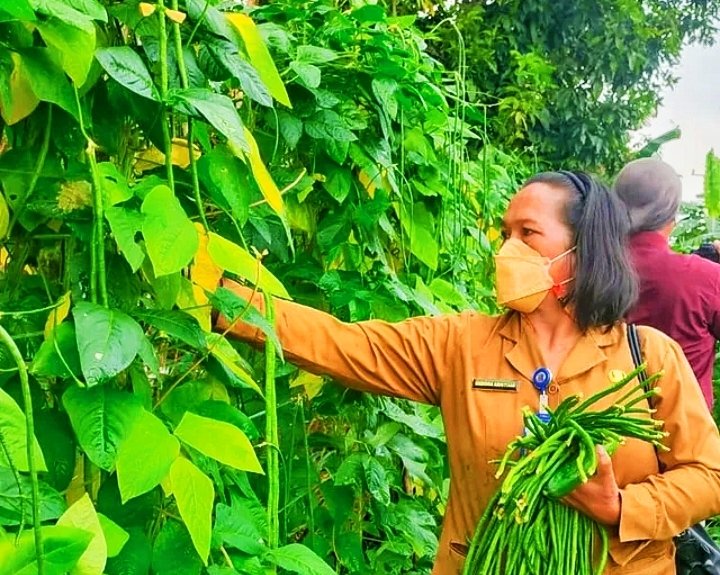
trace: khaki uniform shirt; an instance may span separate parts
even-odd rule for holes
[[[376,320],[346,324],[328,314],[290,302],[276,301],[276,328],[287,360],[311,372],[328,375],[355,389],[438,405],[442,412],[447,439],[451,477],[449,498],[433,575],[459,574],[464,558],[451,549],[450,542],[466,543],[499,481],[495,477],[496,466],[488,461],[500,458],[509,442],[522,432],[522,406],[538,409],[538,393],[529,380],[535,370],[543,364],[530,327],[517,312],[494,318],[472,312],[434,317],[418,317],[394,324]],[[664,370],[661,396],[655,399],[656,417],[664,421],[670,451],[659,455],[665,470],[661,474],[653,446],[631,439],[612,456],[614,469],[621,491],[622,507],[620,525],[611,529],[610,559],[606,575],[670,575],[675,574],[673,536],[692,524],[720,512],[720,438],[692,372],[678,345],[652,327],[639,329],[649,373]],[[608,331],[592,330],[577,341],[549,389],[551,407],[572,394],[590,395],[608,386],[610,370],[632,371],[633,367],[624,325],[617,325]],[[504,379],[517,381],[517,389],[493,390],[473,385],[474,380]],[[261,341],[259,329],[237,323],[231,332],[242,339]]]

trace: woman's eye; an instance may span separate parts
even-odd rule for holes
[[[527,228],[523,228],[522,230],[523,236],[528,236],[533,234],[534,232],[534,230]]]

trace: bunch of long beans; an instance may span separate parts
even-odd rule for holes
[[[641,383],[631,384],[643,370],[643,366],[584,400],[578,395],[569,397],[560,403],[555,410],[549,410],[549,421],[545,424],[527,407],[522,413],[527,432],[509,445],[498,468],[497,477],[507,473],[498,491],[494,494],[478,524],[469,548],[463,575],[596,575],[603,572],[607,562],[608,536],[605,528],[583,514],[559,501],[596,472],[598,462],[596,446],[603,445],[610,454],[629,437],[652,443],[658,449],[664,449],[662,423],[653,419],[649,399],[660,392],[653,384],[662,374],[656,374]],[[627,387],[627,391],[611,406],[598,411],[590,410],[602,399],[621,392]]]

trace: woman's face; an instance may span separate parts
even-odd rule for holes
[[[554,258],[573,247],[573,232],[565,222],[565,211],[569,193],[562,188],[539,182],[530,184],[519,191],[512,199],[503,220],[503,236],[507,239],[514,238],[522,241],[543,256]],[[550,271],[554,281],[558,283],[572,276],[575,254],[571,253],[552,264]]]

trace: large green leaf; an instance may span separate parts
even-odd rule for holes
[[[273,103],[272,96],[262,80],[258,72],[251,64],[247,62],[234,45],[228,42],[217,41],[210,44],[209,49],[215,57],[227,70],[233,76],[238,80],[241,88],[249,98],[265,106],[272,107]]]
[[[90,27],[89,31],[64,22],[56,18],[51,18],[38,24],[38,30],[46,44],[54,50],[59,59],[63,69],[78,87],[85,82],[93,62],[96,38],[94,26]]]
[[[174,462],[170,470],[170,484],[180,515],[188,529],[194,546],[204,564],[207,565],[210,548],[212,525],[212,512],[215,494],[212,481],[190,461],[183,457],[178,457]]]
[[[91,533],[78,528],[63,526],[47,526],[42,528],[43,532],[43,543],[42,554],[46,575],[63,575],[71,571],[87,548],[93,537]],[[38,573],[37,554],[33,531],[25,530],[15,544],[15,538],[7,538],[0,541],[0,575],[34,575]]]
[[[11,0],[4,2],[0,8],[0,22],[16,19],[22,21],[35,21],[35,15],[33,9],[28,0]]]
[[[280,548],[271,550],[266,553],[265,558],[285,570],[302,575],[335,575],[335,571],[316,554],[306,546],[299,544],[290,544]]]
[[[107,545],[107,557],[110,558],[115,557],[120,554],[125,545],[129,541],[129,536],[128,532],[104,515],[98,512],[97,516]]]
[[[73,89],[68,78],[52,57],[50,49],[46,48],[33,48],[24,50],[18,54],[16,64],[19,68],[19,72],[27,81],[33,93],[39,100],[54,103],[76,118],[78,118],[78,109]]]
[[[130,46],[120,46],[97,49],[95,56],[105,70],[115,81],[139,95],[154,100],[160,100],[149,72],[140,56]]]
[[[107,559],[107,545],[101,524],[89,495],[85,492],[85,495],[71,505],[59,519],[57,525],[73,527],[86,531],[93,536],[86,549],[70,572],[70,575],[103,575]]]
[[[143,412],[140,400],[134,394],[102,386],[87,389],[71,386],[63,396],[63,403],[67,411],[81,447],[91,461],[100,468],[110,472],[114,469],[120,446],[130,434],[136,420]]]
[[[201,181],[207,189],[213,200],[221,206],[229,208],[233,216],[241,226],[247,222],[249,214],[249,206],[251,198],[251,189],[249,177],[249,171],[246,165],[225,146],[220,145],[214,147],[211,151],[203,155],[198,162],[198,169]]]
[[[281,282],[273,275],[252,255],[246,250],[234,243],[213,232],[209,232],[208,253],[216,265],[241,277],[257,285],[263,290],[270,294],[289,299],[289,294]]]
[[[286,106],[291,107],[291,103],[283,82],[267,47],[254,21],[246,14],[235,12],[227,14],[227,18],[239,33],[243,41],[251,63],[258,72],[261,79],[275,99]]]
[[[206,335],[208,343],[208,350],[212,356],[216,359],[239,380],[242,384],[255,391],[261,396],[263,395],[262,391],[249,372],[249,368],[246,361],[240,355],[225,337],[217,333],[209,333]]]
[[[141,327],[129,316],[117,310],[113,310],[87,302],[82,302],[75,305],[73,312],[76,328],[76,336],[82,369],[88,386],[93,386],[115,376],[128,367],[140,350],[144,335]]]
[[[142,214],[134,210],[122,207],[108,207],[105,211],[105,216],[109,223],[111,231],[117,243],[118,248],[130,265],[133,272],[136,272],[142,264],[145,257],[145,254],[142,248],[135,240],[136,234],[141,232],[144,218]]]
[[[246,138],[242,122],[232,101],[229,97],[203,88],[191,88],[184,90],[176,91],[174,94],[179,100],[187,105],[191,111],[202,117],[227,138],[230,149],[237,155],[241,156],[250,152],[250,148]]]
[[[267,513],[263,506],[256,500],[242,499],[238,498],[233,501],[232,507],[219,502],[216,508],[216,518],[214,530],[215,537],[221,540],[224,545],[234,548],[251,555],[261,555],[267,548],[263,541],[267,540],[268,527],[267,522]]]
[[[370,493],[378,502],[384,506],[390,505],[390,492],[388,479],[385,469],[379,461],[373,457],[368,457],[363,463],[365,474],[365,479],[367,488]]]
[[[145,310],[134,314],[139,320],[152,326],[170,336],[179,340],[196,349],[204,349],[207,345],[205,335],[197,320],[193,317],[185,312],[174,310]]]
[[[120,446],[116,464],[119,490],[123,502],[152,490],[166,477],[173,463],[179,454],[179,443],[175,437],[171,435],[161,420],[149,412],[142,410],[131,429],[130,433]]]
[[[155,575],[200,575],[203,564],[193,546],[193,542],[185,525],[177,521],[169,520],[164,523],[154,542],[152,562],[152,570]]]
[[[69,486],[75,473],[77,453],[77,441],[67,413],[59,408],[52,408],[48,407],[34,412],[35,424],[35,431],[39,445],[43,452],[48,472],[43,478],[50,486],[61,492],[65,492]]]
[[[106,206],[113,206],[119,203],[129,200],[133,197],[133,190],[130,189],[126,177],[121,173],[116,165],[110,162],[99,162],[97,167],[104,198]]]
[[[418,202],[413,205],[411,213],[406,215],[402,218],[402,224],[406,234],[410,239],[410,250],[420,261],[431,269],[436,270],[438,266],[439,251],[439,247],[435,232],[435,225],[433,216],[424,203]]]
[[[187,411],[174,433],[181,441],[197,450],[201,453],[220,462],[240,470],[263,473],[262,468],[258,460],[253,447],[246,435],[238,428],[232,424],[197,415]]]
[[[29,471],[27,447],[26,417],[20,407],[9,394],[0,388],[0,466],[13,468],[25,472]],[[36,468],[41,471],[46,471],[47,469],[43,455],[36,438],[33,436],[33,451]]]
[[[142,205],[142,212],[145,216],[142,226],[142,232],[154,272],[156,277],[172,274],[181,270],[190,263],[198,248],[199,242],[197,231],[187,216],[178,200],[168,186],[161,185],[155,187],[145,198]]]
[[[31,494],[32,486],[29,476],[22,473],[19,477],[19,485],[15,475],[10,469],[0,466],[0,525],[9,526],[19,525],[21,522],[26,525],[31,522],[32,516]],[[43,481],[39,481],[40,497],[40,517],[43,522],[58,518],[66,508],[66,504],[62,495]]]

